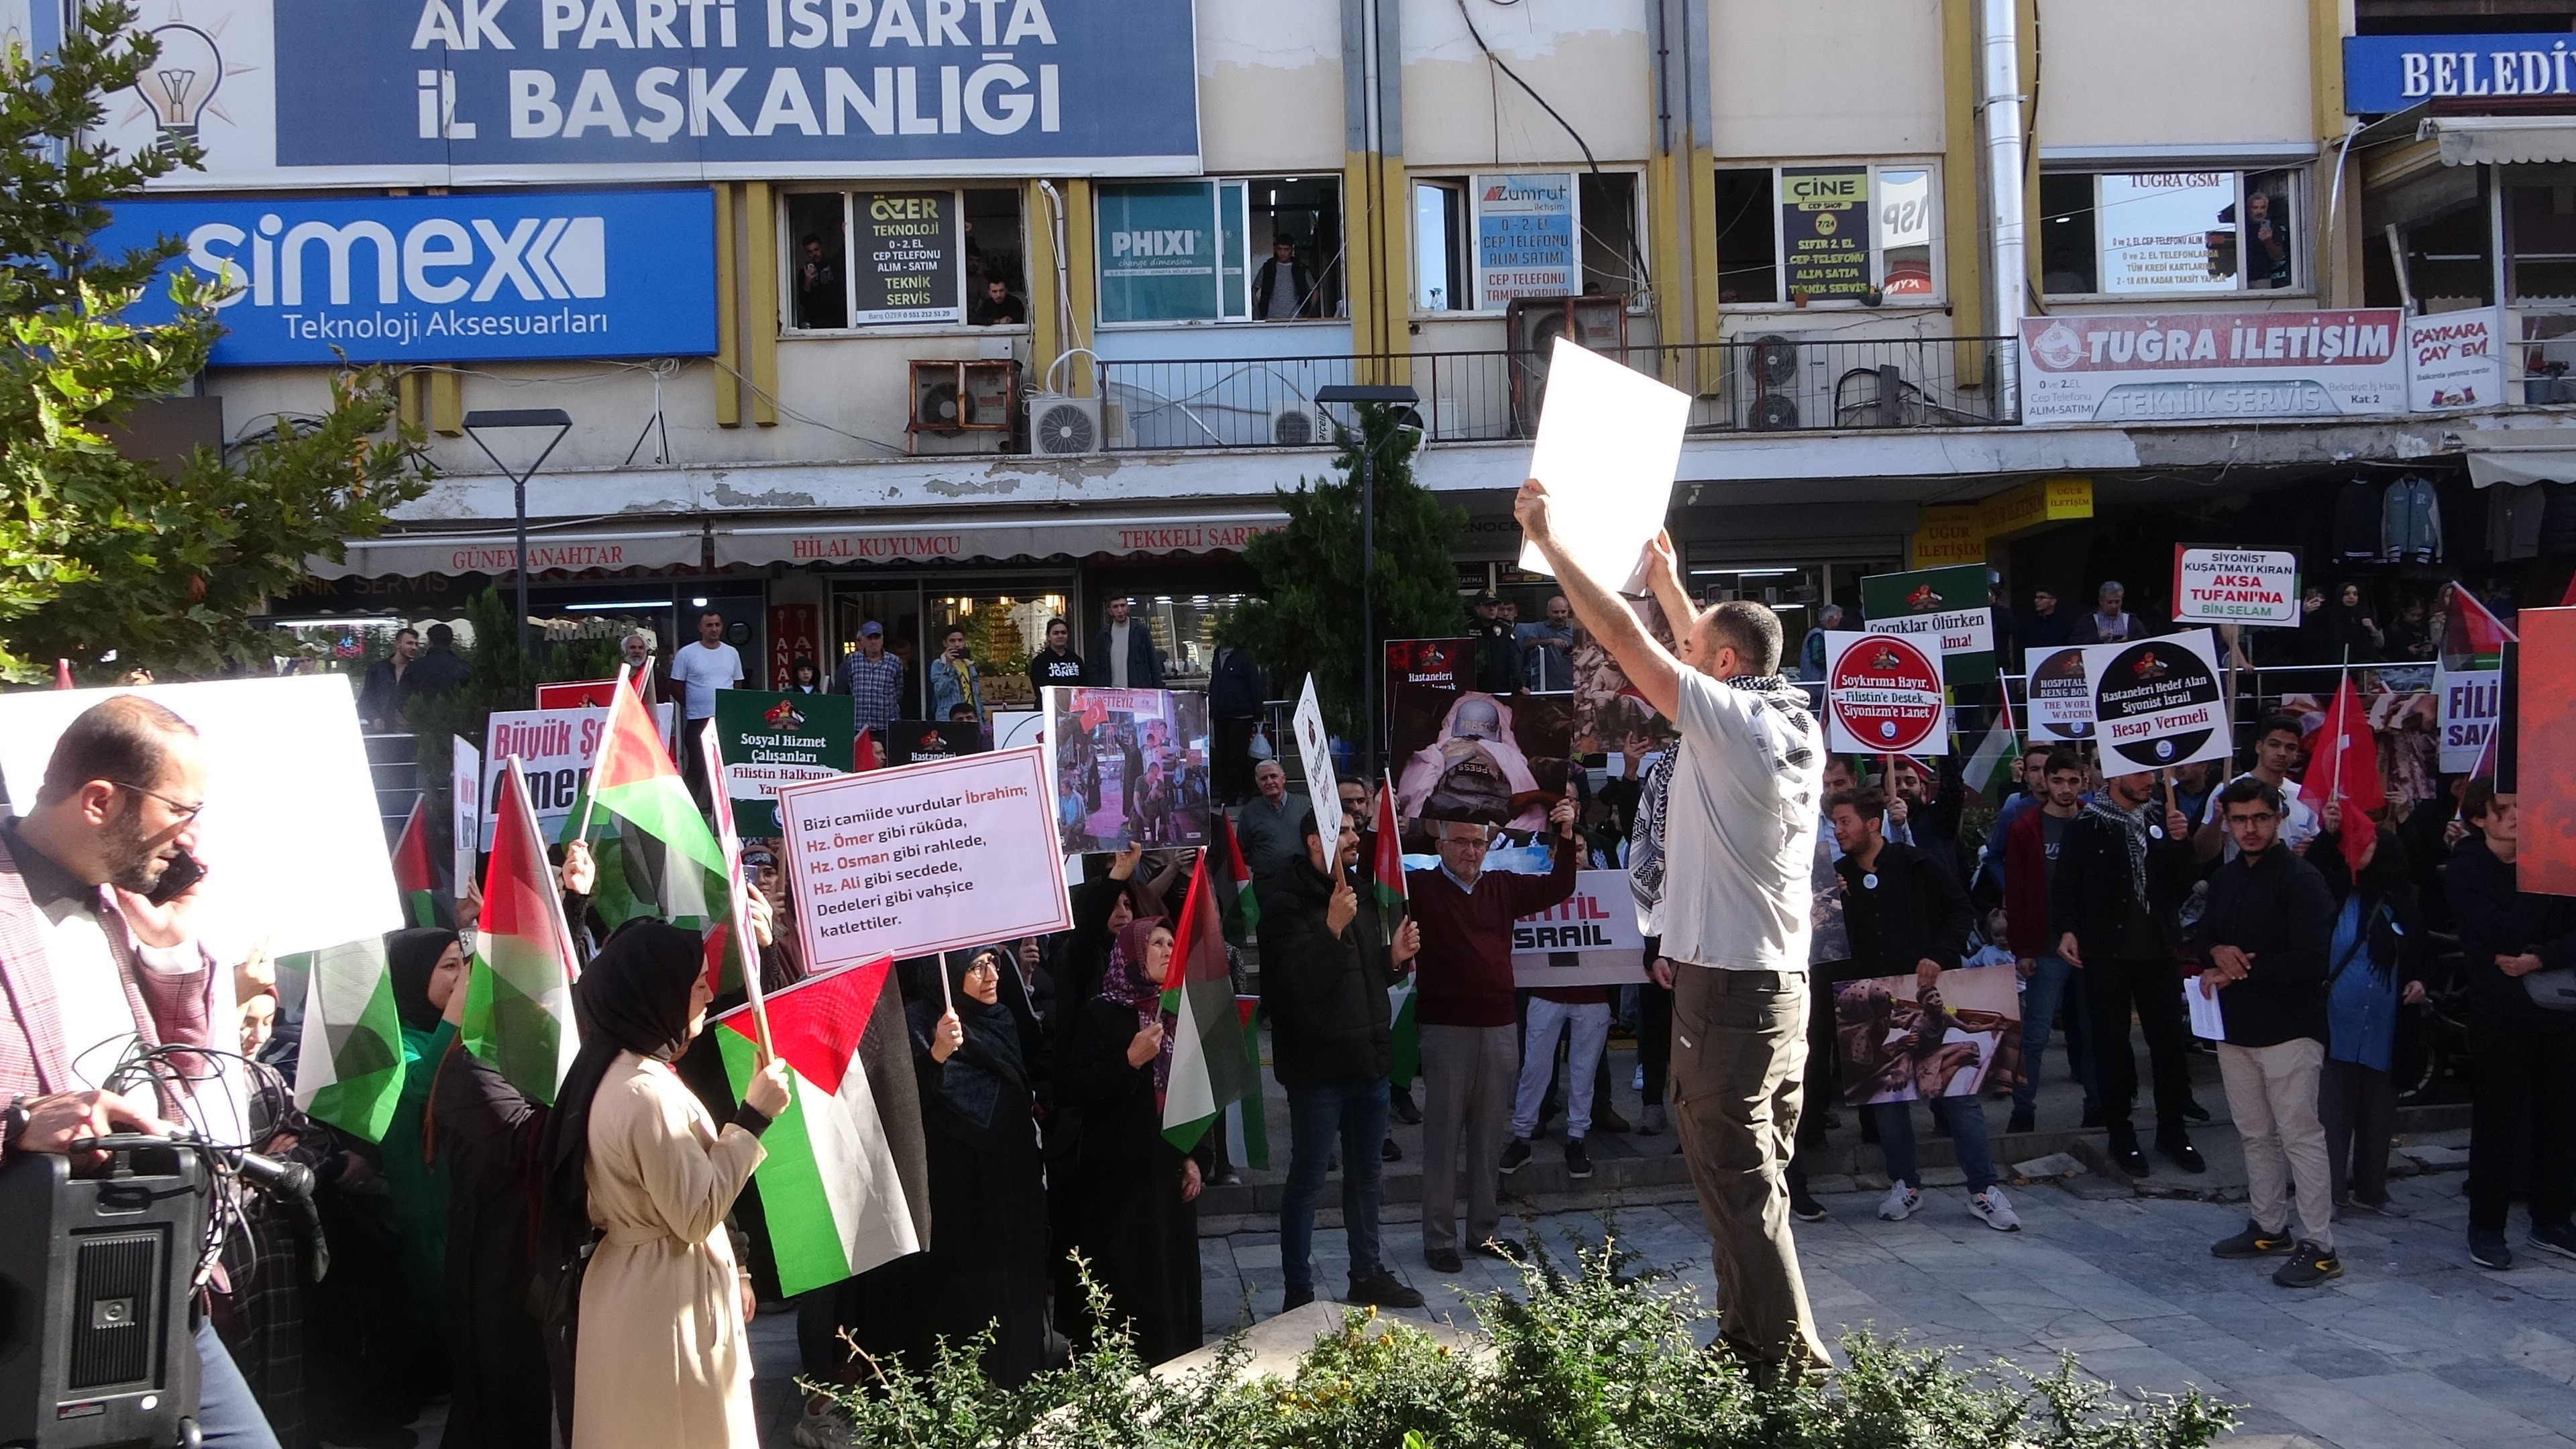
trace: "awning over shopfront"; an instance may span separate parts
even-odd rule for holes
[[[2500,484],[2518,486],[2544,482],[2576,482],[2576,446],[2564,447],[2529,446],[2480,449],[2473,445],[2466,453],[2472,484],[2479,489]]]
[[[2429,116],[2420,123],[2418,138],[2438,141],[2440,162],[2449,166],[2550,163],[2576,161],[2576,116]]]
[[[1240,550],[1253,536],[1285,528],[1288,517],[1278,511],[1148,515],[1125,515],[1085,512],[1033,517],[946,516],[885,523],[719,528],[714,535],[716,565],[788,563],[892,564],[1030,558],[1196,554]]]
[[[316,556],[307,559],[307,571],[317,578],[370,577],[513,573],[519,565],[513,533],[506,531],[465,535],[398,535],[347,543],[344,564]],[[695,567],[701,563],[704,537],[701,526],[649,530],[531,532],[528,549],[535,572],[620,571],[637,568]]]

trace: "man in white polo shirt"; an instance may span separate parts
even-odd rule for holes
[[[707,783],[698,738],[711,723],[717,691],[739,688],[745,673],[739,652],[723,639],[725,623],[723,615],[709,608],[699,616],[699,642],[676,650],[671,665],[671,678],[682,688],[685,717],[682,769],[702,809],[708,807]]]
[[[1651,903],[1662,929],[1656,980],[1674,992],[1670,1069],[1678,1133],[1713,1243],[1723,1343],[1764,1379],[1828,1366],[1804,1289],[1791,1230],[1786,1173],[1794,1148],[1807,1050],[1809,911],[1824,744],[1803,692],[1777,675],[1784,636],[1776,614],[1757,602],[1731,601],[1694,615],[1666,538],[1649,545],[1649,581],[1676,625],[1677,651],[1660,647],[1623,600],[1564,553],[1552,531],[1548,489],[1533,478],[1520,491],[1514,510],[1530,542],[1544,555],[1583,628],[1605,645],[1644,700],[1681,729],[1677,761],[1661,807],[1661,899]]]

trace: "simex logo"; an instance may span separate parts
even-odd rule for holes
[[[304,307],[308,288],[318,283],[332,305],[347,305],[372,273],[372,302],[388,306],[406,300],[437,304],[492,301],[507,286],[520,301],[597,299],[607,295],[606,220],[598,216],[517,218],[506,233],[491,219],[434,217],[419,221],[399,236],[382,222],[361,219],[339,225],[308,219],[289,228],[276,213],[265,213],[250,231],[223,221],[200,224],[185,235],[187,261],[227,289],[217,306]]]

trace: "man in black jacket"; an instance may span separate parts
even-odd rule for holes
[[[2204,963],[2198,980],[2187,987],[2219,1001],[2225,1035],[2217,1050],[2233,1120],[2242,1140],[2248,1171],[2251,1218],[2245,1230],[2213,1245],[2214,1257],[2239,1259],[2289,1253],[2272,1280],[2283,1287],[2312,1287],[2343,1275],[2332,1241],[2332,1182],[2319,1098],[2327,1025],[2325,985],[2336,904],[2321,874],[2279,840],[2287,802],[2275,785],[2249,776],[2232,781],[2216,797],[2217,811],[2238,855],[2217,870],[2190,944]],[[2300,1233],[2294,1243],[2289,1233],[2287,1190],[2295,1184]]]
[[[1283,1313],[1314,1300],[1310,1253],[1314,1211],[1337,1137],[1343,1161],[1343,1210],[1349,1242],[1350,1303],[1419,1308],[1423,1296],[1391,1274],[1379,1253],[1381,1153],[1386,1136],[1392,1051],[1388,988],[1401,982],[1419,948],[1419,930],[1409,919],[1395,932],[1392,949],[1374,906],[1358,895],[1349,876],[1361,853],[1357,821],[1345,819],[1330,859],[1311,811],[1303,819],[1302,850],[1260,877],[1255,889],[1261,902],[1262,1005],[1272,1024],[1274,1072],[1289,1098],[1292,1160],[1281,1203],[1281,1256],[1286,1279]]]
[[[2576,901],[2519,891],[2516,872],[2519,844],[2517,798],[2483,779],[2471,782],[2461,808],[2473,831],[2456,849],[2446,872],[2446,887],[2460,942],[2471,1058],[2475,1064],[2470,1148],[2468,1241],[2473,1262],[2490,1269],[2508,1268],[2513,1258],[2504,1236],[2517,1156],[2528,1138],[2530,1247],[2576,1258],[2576,1230],[2570,1222],[2576,1191],[2576,1014],[2543,1009],[2529,994],[2522,979],[2537,971],[2576,967]]]
[[[1507,697],[1523,688],[1520,648],[1515,627],[1502,618],[1502,599],[1491,590],[1481,590],[1471,599],[1474,617],[1470,632],[1473,643],[1474,677],[1476,690]]]
[[[2185,1113],[2191,1102],[2175,936],[2176,913],[2197,875],[2186,820],[2169,799],[2154,802],[2154,775],[2142,772],[2114,776],[2067,829],[2051,884],[2051,918],[2062,958],[2083,972],[2093,1031],[2097,1096],[2113,1162],[2133,1177],[2148,1171],[2130,1116],[2138,1084],[2129,1026],[2133,1011],[2147,1041],[2156,1106],[2158,1148],[2188,1172],[2206,1172],[2206,1162],[2188,1140]]]
[[[1111,598],[1086,663],[1086,683],[1094,688],[1157,689],[1162,687],[1161,659],[1152,642],[1150,626],[1146,620],[1131,620],[1131,601],[1124,596]]]
[[[1852,948],[1847,976],[1858,979],[1911,975],[1916,980],[1916,1046],[1885,1065],[1889,1075],[1915,1085],[1918,1065],[1939,1058],[1950,1017],[1937,991],[1940,973],[1957,967],[1973,925],[1973,911],[1956,877],[1921,849],[1884,839],[1886,800],[1874,789],[1840,791],[1827,799],[1828,818],[1843,854],[1835,867],[1844,886],[1845,922]],[[1950,1129],[1975,1215],[1996,1231],[2017,1232],[2022,1227],[2001,1186],[1992,1160],[1984,1106],[1979,1096],[1936,1096],[1933,1107]],[[1922,1182],[1916,1159],[1911,1100],[1870,1104],[1891,1185],[1878,1213],[1885,1220],[1902,1221],[1920,1208]]]
[[[1238,804],[1251,789],[1250,742],[1257,724],[1265,692],[1261,670],[1248,651],[1232,643],[1220,643],[1212,660],[1209,687],[1209,708],[1214,730],[1214,784],[1219,804],[1230,806]]]

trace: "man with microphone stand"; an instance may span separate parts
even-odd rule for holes
[[[72,722],[56,744],[31,811],[0,823],[0,1021],[0,1092],[11,1099],[0,1122],[0,1164],[30,1153],[69,1153],[74,1143],[119,1132],[169,1136],[174,1125],[102,1085],[135,1046],[232,1048],[234,986],[195,936],[191,920],[203,873],[195,858],[196,818],[206,801],[207,761],[195,729],[170,710],[139,695],[123,695],[95,705]],[[278,1440],[211,1324],[198,1317],[193,1334],[202,1374],[196,1419],[205,1449],[278,1449]],[[188,1103],[174,1086],[159,1110],[184,1116]],[[95,1166],[99,1153],[82,1153],[74,1171]]]

